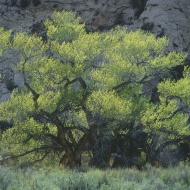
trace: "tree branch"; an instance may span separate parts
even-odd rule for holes
[[[82,88],[82,89],[86,89],[87,87],[86,83],[85,82],[82,78],[83,77],[78,77],[76,78],[71,81],[68,80],[68,81],[65,85],[64,87],[66,88],[70,85],[76,82],[79,82]]]
[[[182,107],[174,111],[170,116],[160,119],[160,121],[162,121],[170,119],[175,116],[175,115],[181,111],[185,108],[188,108],[188,106],[183,106],[185,107]]]
[[[33,97],[33,99],[36,109],[38,107],[37,100],[39,98],[39,94],[36,93],[27,82],[25,75],[25,66],[26,62],[31,58],[26,58],[23,64],[22,71],[23,76],[24,84],[28,90],[32,93]]]
[[[118,90],[118,89],[126,86],[131,83],[131,82],[130,78],[129,80],[118,85],[112,88],[112,90]]]
[[[43,161],[48,155],[51,151],[47,151],[42,157],[42,158],[39,159],[34,161],[34,162],[31,163],[31,165],[36,163],[37,162]]]
[[[88,131],[88,129],[82,126],[74,126],[70,127],[64,127],[64,131],[78,130],[84,132],[82,133],[87,133]]]
[[[0,163],[3,163],[11,159],[15,159],[21,157],[22,157],[31,153],[40,151],[41,150],[46,150],[51,148],[48,146],[41,146],[43,147],[33,149],[29,151],[27,151],[24,153],[18,155],[14,155],[1,160],[0,159]]]

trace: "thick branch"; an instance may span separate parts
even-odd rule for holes
[[[75,154],[78,155],[79,155],[83,152],[81,151],[84,151],[85,146],[89,141],[89,137],[88,133],[85,133],[81,139],[79,141],[77,145]]]
[[[39,159],[34,161],[35,162],[30,163],[32,164],[35,164],[36,163],[44,160],[48,155],[48,153],[49,155],[51,151],[47,151],[42,157],[42,158]]]
[[[38,107],[37,100],[39,98],[39,94],[36,93],[27,82],[25,75],[25,65],[28,60],[29,59],[31,58],[28,58],[24,60],[26,61],[23,63],[22,72],[23,76],[24,84],[28,90],[32,93],[34,102],[35,104],[36,109]]]
[[[33,149],[29,151],[27,151],[24,153],[18,155],[14,155],[1,160],[0,159],[0,163],[2,163],[8,161],[10,159],[15,159],[21,157],[22,157],[31,153],[40,151],[41,150],[47,150],[51,148],[48,146],[41,146],[43,147]]]
[[[73,151],[72,147],[72,144],[67,140],[65,135],[66,135],[63,125],[59,119],[56,113],[56,112],[51,113],[51,114],[43,110],[40,111],[40,112],[49,118],[51,121],[57,128],[58,133],[57,134],[56,141],[60,143],[59,144],[60,146],[65,148],[65,152],[66,150],[71,156]]]
[[[70,131],[67,132],[69,138],[75,148],[77,145],[77,143],[73,136],[72,132]]]
[[[82,89],[86,89],[87,87],[86,83],[85,82],[82,78],[83,77],[78,77],[76,78],[71,81],[68,80],[68,81],[65,85],[64,87],[66,88],[70,85],[76,83],[74,82],[79,82],[82,88]]]
[[[78,130],[84,132],[82,133],[87,133],[88,131],[88,129],[82,126],[74,126],[70,127],[64,127],[64,131]]]
[[[121,88],[126,86],[131,83],[131,80],[129,80],[127,81],[122,83],[112,88],[112,90],[117,90]]]

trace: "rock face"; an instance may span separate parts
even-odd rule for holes
[[[110,0],[37,0],[1,0],[0,5],[0,26],[3,26],[8,29],[11,28],[16,31],[20,30],[21,28],[25,30],[31,30],[33,25],[39,24],[41,21],[50,16],[53,11],[58,10],[69,10],[76,11],[77,15],[81,17],[81,22],[85,22],[87,30],[91,31],[108,29],[116,25],[125,25],[130,29],[135,29],[139,28],[150,31],[161,37],[165,35],[170,38],[170,44],[169,51],[174,50],[188,52],[190,53],[190,34],[189,36],[190,28],[190,1],[186,0]]]
[[[142,28],[144,26],[146,29],[146,25],[151,26],[150,31],[156,34],[161,37],[161,36],[165,35],[169,37],[170,39],[170,45],[169,50],[172,51],[172,50],[188,52],[190,53],[190,34],[189,36],[190,30],[190,1],[186,0],[149,0],[146,5],[145,9],[138,20],[136,21],[136,25]]]
[[[135,30],[139,28],[155,33],[159,37],[166,36],[170,38],[170,43],[167,51],[182,51],[190,54],[190,0],[114,0],[0,0],[0,27],[4,27],[6,29],[11,29],[16,32],[22,29],[23,30],[29,33],[37,33],[42,36],[44,35],[44,31],[42,25],[43,20],[51,16],[52,12],[56,10],[69,10],[76,11],[77,15],[81,17],[81,22],[86,22],[86,28],[88,31],[92,31],[109,29],[116,25],[124,25],[130,30]],[[0,102],[9,97],[10,91],[5,83],[4,77],[1,83]],[[11,84],[19,86],[22,80],[18,74],[8,77],[15,83]],[[0,67],[0,71],[3,75],[1,76],[7,76],[5,67]],[[6,60],[3,64],[8,66],[11,71],[11,67]]]

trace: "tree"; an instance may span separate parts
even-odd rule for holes
[[[100,33],[86,33],[84,24],[80,24],[73,12],[54,12],[51,19],[46,20],[44,24],[47,30],[47,41],[43,41],[41,37],[20,32],[13,37],[10,46],[19,56],[19,61],[15,68],[23,78],[23,87],[14,89],[9,99],[0,105],[0,121],[7,121],[14,125],[3,133],[1,144],[2,149],[6,157],[3,161],[12,158],[19,158],[19,162],[35,163],[39,161],[49,162],[52,158],[59,163],[73,167],[80,165],[83,154],[88,152],[91,165],[100,167],[109,163],[111,156],[116,153],[124,157],[128,156],[129,161],[144,154],[150,159],[158,154],[151,156],[149,146],[158,135],[162,140],[158,142],[156,147],[166,146],[171,143],[180,141],[189,135],[189,129],[187,123],[188,115],[184,112],[189,104],[188,92],[189,76],[188,68],[186,69],[184,78],[178,81],[171,81],[168,74],[171,68],[184,62],[185,54],[172,52],[165,56],[164,51],[168,44],[166,37],[158,38],[149,33],[145,33],[139,30],[135,32],[127,32],[125,28],[117,27],[109,31]],[[161,78],[158,86],[159,102],[150,102],[152,88],[147,88],[147,84],[156,78]],[[137,140],[144,143],[144,147],[139,150]],[[140,138],[143,133],[147,139]],[[6,32],[1,31],[6,37]]]

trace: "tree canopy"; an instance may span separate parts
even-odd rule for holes
[[[117,27],[109,31],[102,32],[86,33],[84,24],[79,24],[79,18],[76,17],[74,12],[53,12],[52,17],[44,22],[46,28],[47,40],[43,40],[40,36],[27,34],[23,32],[19,32],[10,39],[11,32],[0,29],[0,53],[6,51],[7,46],[19,55],[19,61],[14,69],[22,76],[23,81],[22,88],[14,88],[10,98],[0,104],[0,121],[6,121],[14,125],[2,133],[0,154],[5,157],[2,162],[12,158],[18,158],[18,162],[36,163],[37,161],[56,162],[73,167],[80,165],[85,154],[89,159],[89,165],[101,167],[110,163],[110,159],[114,154],[118,158],[122,158],[129,165],[135,165],[140,158],[152,163],[157,160],[161,149],[173,144],[188,140],[190,133],[188,123],[188,107],[190,103],[189,92],[190,81],[189,68],[184,68],[183,78],[175,80],[170,77],[170,70],[175,66],[183,64],[186,57],[183,53],[171,52],[167,55],[164,53],[169,41],[166,37],[156,38],[153,34],[139,30],[131,32],[125,28]],[[156,100],[151,98],[153,94],[157,96]]]

